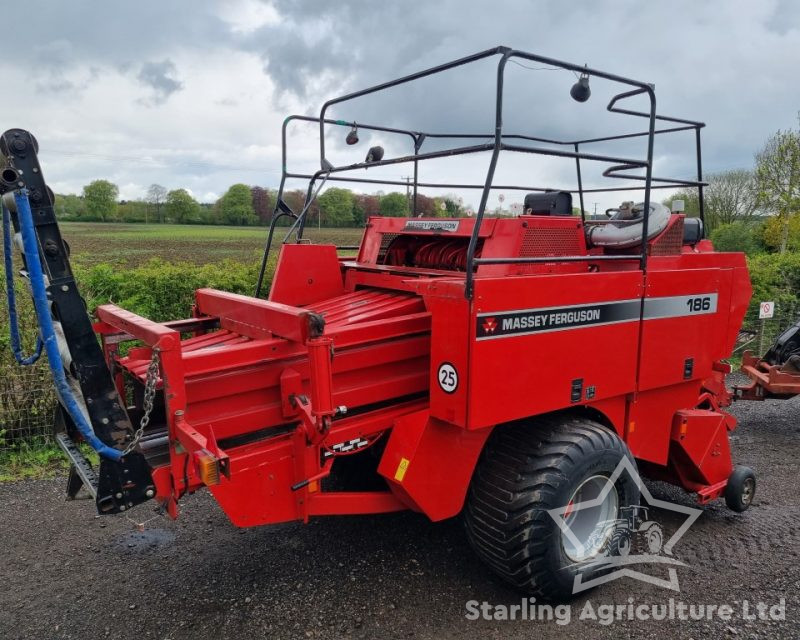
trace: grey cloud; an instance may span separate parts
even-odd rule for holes
[[[173,61],[166,59],[159,62],[148,62],[142,65],[137,77],[140,82],[151,89],[151,95],[144,102],[157,105],[164,102],[173,94],[183,88],[183,83],[175,77],[177,73],[177,68]]]
[[[72,43],[62,38],[39,44],[33,47],[34,58],[38,68],[62,68],[71,63],[74,57],[74,47]]]
[[[320,79],[325,73],[331,77],[330,85],[336,87],[354,80],[367,81],[377,77],[383,78],[389,68],[395,74],[424,55],[442,28],[440,23],[424,18],[432,13],[425,2],[412,5],[401,3],[380,3],[363,0],[335,3],[318,3],[311,0],[278,0],[272,3],[282,18],[280,23],[266,26],[250,37],[253,48],[262,51],[266,71],[281,90],[291,92],[304,98],[318,93]],[[262,50],[261,43],[267,43]]]
[[[205,47],[212,43],[216,46],[237,46],[237,37],[218,15],[220,4],[214,0],[139,0],[127,3],[102,0],[71,0],[67,2],[53,2],[49,0],[26,0],[8,7],[4,14],[6,24],[35,24],[35,30],[24,28],[12,28],[4,30],[3,41],[6,51],[12,51],[15,63],[35,71],[47,66],[71,67],[88,64],[117,67],[134,61],[137,66],[144,60],[160,59],[173,55],[175,51]]]
[[[59,94],[74,92],[85,86],[85,83],[79,83],[69,77],[74,64],[74,47],[70,41],[63,39],[59,39],[38,44],[32,47],[33,61],[31,76],[34,80],[37,91],[44,94],[50,93]]]
[[[696,2],[653,3],[576,1],[569,3],[522,0],[496,0],[486,3],[440,0],[436,2],[381,3],[364,0],[321,5],[310,0],[277,0],[274,4],[283,21],[254,33],[253,46],[262,52],[266,70],[280,91],[292,93],[307,104],[306,112],[317,113],[324,99],[500,44],[568,60],[656,84],[660,113],[707,121],[710,126],[704,131],[705,161],[710,170],[751,165],[754,149],[775,129],[792,125],[800,100],[798,88],[788,79],[795,71],[800,38],[798,9],[786,0],[762,3]],[[491,131],[493,116],[493,69],[476,65],[473,69],[454,72],[339,107],[333,116],[431,130]],[[604,113],[605,102],[613,94],[594,80],[591,103],[578,106],[567,95],[574,78],[567,73],[509,68],[505,129],[564,139],[627,131],[645,124]],[[660,138],[656,151],[661,170],[687,176],[693,168],[687,140]],[[324,77],[334,87],[332,92],[318,91]],[[794,61],[786,55],[794,50]]]

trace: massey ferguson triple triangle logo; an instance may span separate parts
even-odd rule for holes
[[[497,323],[494,317],[488,317],[484,318],[482,326],[484,335],[492,335],[497,327]]]

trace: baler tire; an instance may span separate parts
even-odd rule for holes
[[[635,470],[636,464],[627,446],[613,431],[594,421],[573,416],[555,415],[497,428],[488,441],[474,472],[464,513],[465,527],[470,544],[482,561],[500,577],[518,589],[542,599],[564,601],[572,596],[576,575],[582,571],[584,581],[593,576],[585,570],[594,557],[576,563],[566,555],[559,526],[548,511],[566,506],[579,487],[590,478],[600,475],[611,476],[624,456]],[[639,487],[632,475],[623,471],[614,485],[617,495],[617,519],[622,507],[639,503]]]

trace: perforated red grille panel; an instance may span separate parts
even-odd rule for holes
[[[581,255],[583,247],[580,241],[580,237],[575,228],[529,228],[524,233],[519,255],[521,257],[539,257],[573,255]]]
[[[380,265],[384,262],[386,255],[388,249],[392,241],[401,234],[395,233],[383,233],[381,237],[381,242],[378,255],[377,261]]]
[[[679,255],[681,252],[683,243],[684,227],[683,218],[678,218],[659,236],[650,244],[649,255],[654,256]]]

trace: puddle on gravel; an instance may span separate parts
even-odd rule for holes
[[[130,531],[118,537],[116,541],[117,546],[125,550],[142,551],[148,551],[162,549],[172,546],[175,540],[175,532],[165,529],[152,528],[141,531]]]

